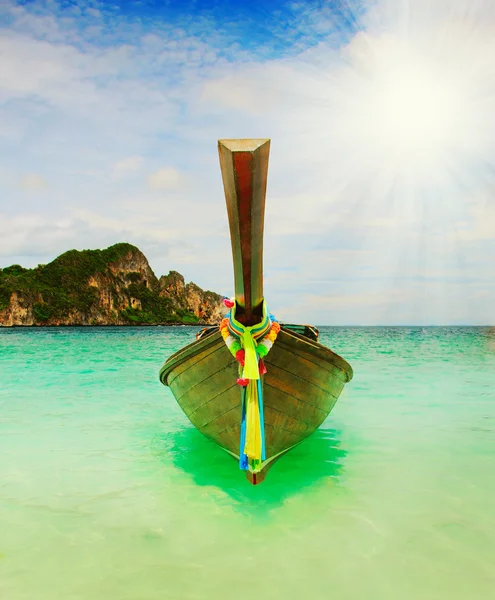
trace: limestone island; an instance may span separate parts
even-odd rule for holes
[[[176,271],[170,271],[168,275],[157,278],[143,253],[136,247],[127,243],[119,243],[103,250],[69,250],[48,264],[29,269],[16,265],[0,269],[0,326],[71,326],[217,324],[225,311],[221,295],[203,290],[193,283],[185,284],[184,277]]]

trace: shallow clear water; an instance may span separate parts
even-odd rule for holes
[[[0,330],[0,597],[5,600],[114,599],[328,599],[486,599],[495,597],[495,328],[322,328],[322,341],[350,361],[356,374],[320,431],[276,463],[261,486],[250,486],[233,459],[193,430],[168,390],[158,382],[158,371],[166,356],[193,339],[196,328],[117,328]]]

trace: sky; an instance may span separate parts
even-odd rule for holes
[[[264,289],[269,308],[281,320],[326,325],[490,325],[495,323],[495,9],[494,0],[296,0],[42,1],[0,0],[0,268],[16,263],[31,267],[48,262],[68,249],[103,248],[123,240],[141,248],[158,277],[174,269],[204,288],[229,296],[233,293],[232,259],[217,148],[218,138],[271,138],[264,243]]]

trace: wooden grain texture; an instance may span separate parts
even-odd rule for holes
[[[236,315],[238,320],[247,325],[251,325],[259,321],[261,304],[263,299],[263,239],[265,204],[270,143],[270,139],[260,139],[250,140],[243,139],[239,140],[218,140],[218,149],[229,222],[234,270],[234,287],[238,310]]]
[[[292,332],[281,330],[277,340],[266,359],[267,373],[263,378],[266,452],[269,459],[295,445],[313,433],[327,417],[337,400],[345,383],[352,378],[352,369],[345,360],[327,348]],[[241,412],[241,391],[236,382],[239,368],[218,332],[191,344],[168,359],[160,373],[161,381],[171,389],[177,401],[194,426],[205,435],[230,452],[238,456]]]

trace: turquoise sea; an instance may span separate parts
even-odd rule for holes
[[[210,600],[291,599],[374,600],[487,600],[495,598],[495,328],[321,328],[321,341],[349,360],[356,372],[329,418],[315,435],[281,459],[260,486],[249,485],[234,460],[193,429],[168,391],[158,381],[158,371],[166,357],[193,339],[197,328],[190,327],[0,329],[0,599],[5,600]]]

